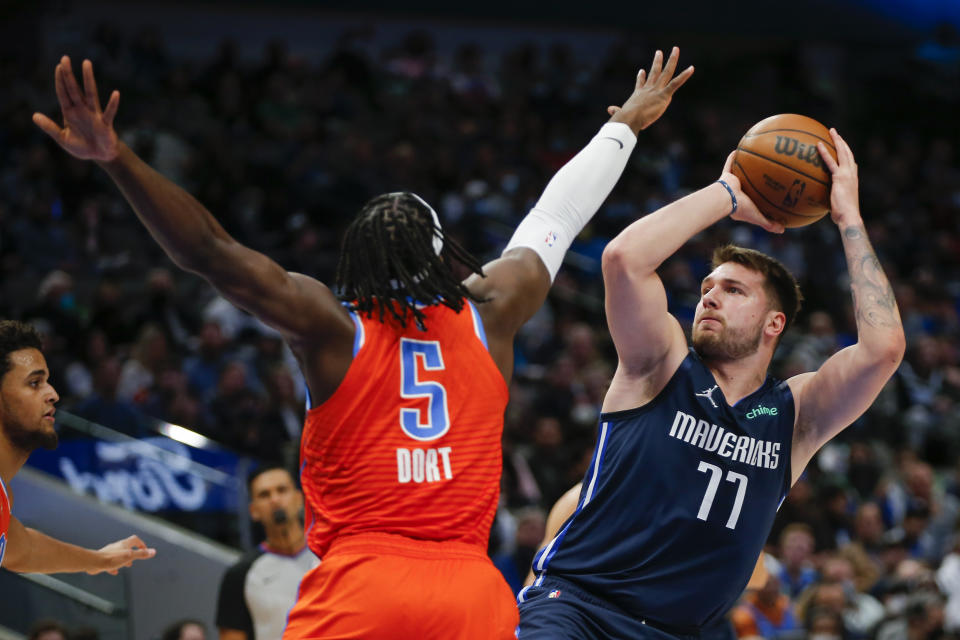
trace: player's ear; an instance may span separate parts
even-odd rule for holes
[[[780,336],[784,331],[786,327],[786,316],[784,312],[773,309],[768,312],[765,332],[772,337]]]

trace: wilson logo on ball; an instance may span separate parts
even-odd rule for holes
[[[777,135],[774,151],[779,154],[797,158],[814,166],[819,168],[823,167],[822,160],[815,145],[809,145],[802,143],[797,139],[785,136]]]

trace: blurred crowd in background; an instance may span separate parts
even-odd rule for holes
[[[960,42],[948,28],[919,45],[843,47],[824,43],[760,43],[720,52],[712,41],[681,43],[681,62],[698,68],[662,119],[644,132],[621,182],[575,245],[547,303],[521,333],[505,428],[502,505],[491,539],[491,553],[522,579],[544,532],[544,511],[582,477],[592,449],[600,405],[617,360],[603,318],[600,256],[605,243],[629,222],[715,179],[728,153],[751,124],[777,112],[805,113],[839,129],[860,163],[862,209],[869,233],[896,291],[908,339],[905,363],[870,411],[816,457],[781,509],[765,558],[771,576],[763,590],[748,593],[732,617],[740,637],[937,638],[960,632],[960,247]],[[606,119],[605,108],[628,97],[636,72],[664,42],[611,40],[609,49],[583,61],[564,43],[492,51],[466,42],[451,55],[440,55],[429,32],[414,32],[397,42],[379,42],[366,30],[345,31],[325,59],[304,59],[276,40],[256,59],[242,58],[235,42],[223,41],[210,59],[186,59],[171,54],[157,31],[126,32],[104,23],[91,35],[87,50],[64,52],[93,60],[102,95],[120,89],[119,135],[148,162],[198,197],[239,241],[270,255],[285,267],[332,283],[342,229],[367,199],[385,191],[413,190],[436,206],[446,229],[479,257],[494,258],[554,172],[584,145]],[[133,436],[148,435],[157,420],[185,426],[246,455],[295,464],[305,391],[297,365],[276,334],[224,301],[205,283],[170,264],[98,167],[69,158],[31,124],[32,111],[55,112],[51,59],[0,59],[0,316],[28,320],[39,326],[63,409]],[[800,280],[807,302],[777,353],[773,371],[779,378],[815,368],[856,336],[839,234],[827,219],[777,237],[728,221],[693,239],[660,269],[673,314],[689,323],[713,247],[729,241],[760,249],[783,261]]]

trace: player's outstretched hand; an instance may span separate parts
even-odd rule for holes
[[[83,85],[82,91],[74,75],[69,57],[63,56],[55,71],[55,88],[63,118],[63,127],[58,126],[52,119],[40,113],[34,113],[32,121],[68,152],[77,158],[108,162],[117,156],[119,149],[118,138],[112,126],[119,105],[119,91],[112,91],[105,110],[101,108],[92,63],[85,59],[82,65]]]
[[[784,233],[785,227],[780,223],[772,220],[763,215],[749,197],[743,191],[739,180],[731,171],[736,151],[729,153],[720,178],[733,190],[737,203],[736,211],[731,215],[732,219],[756,225],[772,233]]]
[[[130,567],[135,560],[153,558],[156,554],[156,549],[148,548],[138,536],[132,535],[127,538],[111,543],[98,550],[101,562],[100,566],[87,570],[88,574],[95,574],[105,572],[116,575],[119,569],[125,567]]]
[[[641,69],[637,77],[634,91],[621,107],[614,106],[608,107],[612,122],[625,122],[636,132],[646,128],[660,117],[669,105],[674,93],[687,81],[694,71],[693,65],[688,67],[678,75],[674,76],[678,64],[679,48],[674,46],[664,67],[663,62],[663,52],[657,49],[649,71]]]
[[[818,150],[832,177],[830,200],[831,208],[830,212],[831,218],[836,224],[855,222],[860,219],[860,215],[858,191],[858,169],[852,150],[835,129],[831,127],[829,131],[833,140],[837,155],[837,161],[835,161],[822,142],[818,142]]]

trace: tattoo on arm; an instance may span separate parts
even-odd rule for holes
[[[865,322],[869,327],[884,328],[900,326],[900,320],[893,291],[871,246],[863,227],[853,226],[844,230],[844,241],[850,273],[855,312],[858,323]]]

